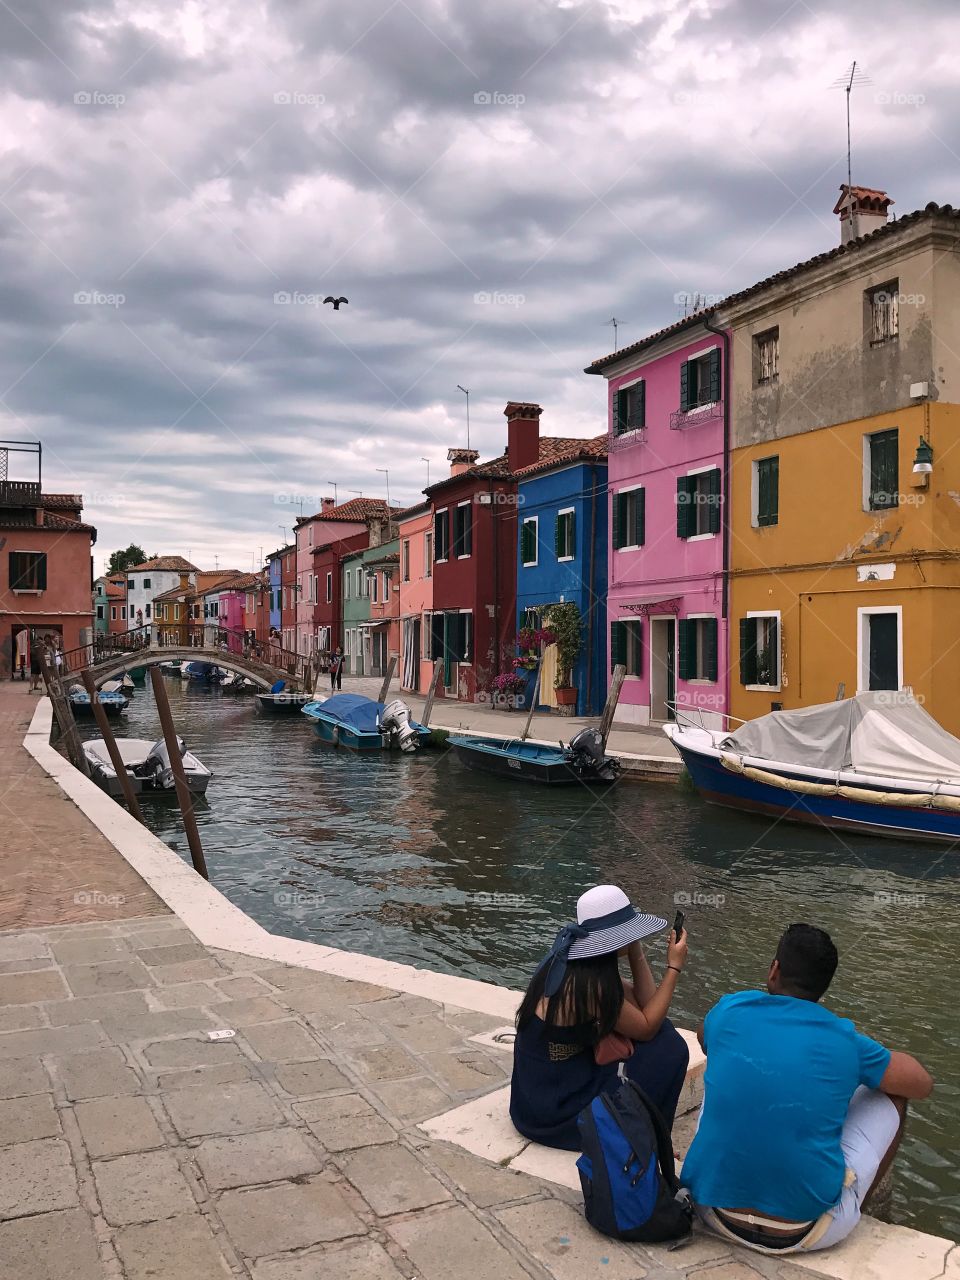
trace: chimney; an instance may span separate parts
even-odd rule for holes
[[[331,497],[322,497],[321,511],[324,512],[329,511],[335,508],[336,504],[335,498]]]
[[[514,472],[520,468],[536,463],[539,458],[539,419],[543,409],[537,404],[525,402],[508,402],[504,411],[508,424],[508,437],[507,454],[509,471]]]
[[[447,455],[450,465],[450,475],[455,476],[463,473],[476,464],[479,458],[479,451],[463,448],[450,448]]]
[[[839,216],[841,225],[841,244],[845,244],[871,233],[888,222],[888,206],[894,202],[884,191],[844,184],[840,188],[841,195],[832,211]]]

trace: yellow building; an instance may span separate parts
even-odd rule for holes
[[[841,247],[737,295],[719,310],[719,322],[728,330],[733,351],[730,438],[729,538],[730,714],[746,720],[780,707],[795,708],[870,689],[910,690],[947,729],[960,736],[960,305],[960,215],[935,205],[895,222],[886,222],[887,196],[856,187],[837,204],[844,238]]]

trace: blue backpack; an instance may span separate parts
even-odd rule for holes
[[[582,1154],[577,1161],[587,1221],[601,1233],[621,1240],[655,1242],[681,1239],[691,1232],[692,1206],[686,1193],[679,1194],[671,1138],[657,1107],[633,1081],[626,1078],[616,1091],[599,1095],[578,1117]]]

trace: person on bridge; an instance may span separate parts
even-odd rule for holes
[[[341,690],[342,686],[342,676],[344,660],[341,647],[338,645],[331,656],[330,661],[330,672],[331,690]]]

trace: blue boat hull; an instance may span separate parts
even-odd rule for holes
[[[325,702],[309,702],[301,711],[313,721],[318,736],[327,743],[359,752],[381,751],[392,747],[376,726],[384,706],[360,695],[336,695]],[[423,746],[430,736],[430,730],[410,720],[410,727],[416,732],[418,745]]]
[[[449,739],[449,744],[455,751],[458,758],[469,768],[499,776],[546,785],[569,785],[577,783],[605,783],[615,781],[616,771],[607,776],[575,767],[567,750],[513,739],[475,738],[455,735]]]
[[[880,837],[914,841],[951,842],[960,840],[960,814],[940,809],[908,807],[846,799],[839,795],[831,796],[809,795],[750,779],[723,767],[719,760],[688,748],[674,738],[674,744],[682,758],[700,795],[708,802],[741,811],[752,812],[780,819]],[[799,775],[777,770],[783,778],[801,780]]]

